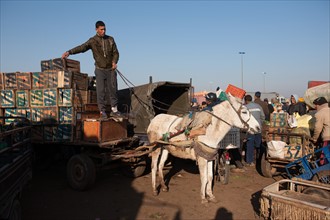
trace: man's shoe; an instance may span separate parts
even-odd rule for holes
[[[252,161],[251,163],[247,163],[246,166],[249,167],[254,167],[255,165]]]
[[[106,113],[104,112],[100,112],[100,119],[102,120],[103,119],[107,119],[108,117]]]
[[[112,112],[111,111],[110,116],[115,117],[123,117],[122,113],[118,111],[114,112]]]

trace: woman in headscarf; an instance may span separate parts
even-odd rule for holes
[[[298,95],[294,94],[293,95],[292,94],[290,98],[291,100],[291,104],[288,109],[289,116],[290,115],[294,115],[292,114],[297,113],[301,116],[305,114],[306,114],[307,110],[305,106],[304,106],[302,102],[298,102]]]

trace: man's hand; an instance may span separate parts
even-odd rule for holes
[[[117,68],[117,64],[113,62],[112,65],[112,70],[118,69]]]
[[[66,51],[66,52],[62,54],[62,59],[67,59],[65,58],[69,57],[69,55],[70,55],[68,51]]]

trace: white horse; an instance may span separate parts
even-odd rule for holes
[[[190,146],[188,140],[188,146],[178,148],[176,143],[187,143],[187,138],[186,134],[182,133],[170,138],[168,143],[163,142],[164,134],[179,133],[176,129],[181,123],[183,118],[172,115],[164,114],[160,114],[154,117],[148,127],[147,132],[150,143],[155,143],[159,147],[151,153],[152,161],[151,167],[152,171],[152,184],[153,194],[157,195],[158,193],[156,185],[156,173],[159,172],[160,183],[163,191],[168,191],[168,187],[165,185],[163,173],[163,168],[169,153],[176,157],[181,158],[195,160],[197,161],[199,169],[201,182],[201,195],[202,203],[207,203],[208,201],[217,202],[217,201],[212,191],[213,169],[213,160],[218,151],[219,143],[233,126],[247,130],[250,133],[260,132],[259,124],[242,103],[234,97],[229,94],[228,97],[229,101],[224,101],[214,106],[212,111],[207,113],[211,116],[210,120],[211,120],[204,133],[190,140]]]

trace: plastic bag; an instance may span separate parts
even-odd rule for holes
[[[285,149],[286,143],[282,141],[269,141],[267,144],[268,149],[267,151],[270,157],[283,158],[285,157]]]
[[[288,123],[291,128],[293,128],[297,127],[298,123],[296,117],[293,115],[289,115],[288,119]]]

